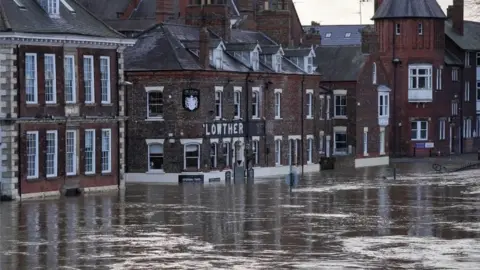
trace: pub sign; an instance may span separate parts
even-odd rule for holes
[[[195,111],[199,108],[200,104],[200,90],[198,89],[188,88],[190,89],[184,89],[183,92],[182,96],[183,104],[184,109],[191,112]]]

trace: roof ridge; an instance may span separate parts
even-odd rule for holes
[[[3,5],[3,0],[0,0],[0,14],[1,18],[3,21],[8,30],[11,31],[12,29],[9,21],[6,15]]]
[[[97,21],[108,28],[110,30],[114,33],[122,37],[126,37],[126,36],[116,30],[99,18],[94,14],[86,8],[76,0],[70,0],[68,1],[72,1],[78,6],[85,11]]]

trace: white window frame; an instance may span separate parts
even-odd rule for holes
[[[47,7],[45,7],[48,14],[52,17],[58,17],[59,13],[60,6],[59,4],[60,0],[48,0],[45,2],[46,6]]]
[[[233,98],[234,106],[234,119],[241,119],[241,98],[242,88],[240,87],[234,87],[234,94]]]
[[[436,89],[438,90],[442,90],[442,68],[437,68],[436,73],[437,71],[436,76]]]
[[[378,95],[378,116],[381,117],[389,117],[389,93],[387,92],[379,92]]]
[[[25,56],[25,96],[26,104],[37,104],[38,102],[38,75],[37,58],[37,54],[35,53],[26,53]],[[29,59],[33,60],[33,78],[30,78],[29,74],[30,70],[27,69]],[[31,91],[33,91],[33,93],[31,93],[33,99],[29,99],[29,82],[28,84],[29,79],[32,84],[33,84],[31,87]]]
[[[325,107],[325,95],[320,95],[319,98],[319,112],[320,116],[319,114],[319,119],[322,120],[326,117],[324,117],[325,115],[324,109]]]
[[[465,54],[465,67],[469,67],[471,66],[470,63],[470,52],[466,51]]]
[[[216,86],[215,89],[214,96],[215,104],[214,102],[215,109],[214,107],[215,115],[215,119],[218,120],[222,119],[223,113],[223,87],[220,87]]]
[[[467,117],[465,119],[464,117],[463,132],[463,138],[471,138],[472,136],[472,123],[471,118]]]
[[[347,116],[347,95],[339,94],[335,94],[334,97],[334,117],[337,118],[346,118]],[[341,109],[343,106],[343,114],[337,114],[337,108]],[[343,100],[345,101],[345,104],[341,104],[337,104],[337,98],[339,98],[340,102]]]
[[[91,55],[84,55],[83,58],[83,64],[84,86],[84,93],[85,103],[90,104],[96,103],[95,102],[95,94],[94,63],[94,57]],[[90,70],[87,69],[88,65],[90,67]],[[88,98],[88,93],[90,96],[90,98]]]
[[[77,131],[75,130],[68,130],[66,131],[65,142],[65,167],[66,175],[69,176],[76,175],[77,173]],[[68,141],[69,134],[73,134],[72,151],[69,151],[69,139]],[[73,155],[72,156],[72,169],[73,170],[69,171],[69,163],[68,165],[69,159],[69,154]]]
[[[56,55],[54,54],[45,54],[44,57],[44,72],[45,80],[44,84],[45,88],[45,103],[48,104],[55,104],[57,100],[56,99],[57,91],[56,82]],[[47,98],[48,96],[47,90],[48,88],[47,84],[51,83],[51,91],[52,99],[50,100]],[[51,66],[47,63],[47,59],[51,59]],[[52,69],[50,75],[48,69],[51,67]]]
[[[455,67],[453,68],[452,69],[452,81],[458,81],[459,79],[459,69]]]
[[[46,177],[48,178],[53,177],[57,177],[58,173],[58,131],[56,130],[48,130],[46,133],[46,137],[45,156],[45,165]],[[53,149],[53,153],[48,152],[50,151],[48,143],[49,139],[48,140],[49,135],[53,135],[54,141]],[[53,155],[53,161],[52,159],[53,164],[51,164],[53,169],[53,173],[48,174],[49,162],[50,162],[49,157],[49,156]]]
[[[86,129],[84,133],[84,144],[85,142],[84,149],[84,167],[85,173],[86,175],[95,174],[96,170],[96,130],[94,129]],[[91,160],[92,163],[91,170],[87,170],[87,150],[86,152],[87,146],[87,135],[88,133],[92,134],[92,148],[91,155],[92,153]]]
[[[396,23],[395,26],[395,33],[396,35],[400,35],[401,33],[401,25],[398,23]]]
[[[411,138],[411,141],[424,141],[428,140],[428,121],[424,120],[415,120],[410,122],[412,123],[416,123],[416,136],[415,138]],[[426,129],[421,129],[421,125],[422,123],[426,123]],[[422,130],[425,130],[425,137],[423,137],[421,136]],[[412,130],[411,134],[413,132],[413,128]],[[412,125],[411,126],[412,128]]]
[[[368,156],[368,127],[364,127],[363,138],[363,154],[364,156]]]
[[[432,65],[424,64],[415,64],[413,65],[409,65],[408,82],[409,90],[432,90]],[[421,78],[425,78],[425,87],[421,88],[419,87],[420,81]],[[421,75],[419,74],[420,70],[425,70],[426,74],[425,75]],[[415,87],[414,85],[414,80],[416,85]],[[415,72],[417,74],[411,74]]]
[[[258,89],[252,88],[252,119],[259,119],[260,117],[260,90]]]
[[[218,143],[216,142],[210,142],[210,152],[209,150],[210,163],[211,169],[217,169],[218,167]]]
[[[101,172],[104,173],[111,173],[112,169],[112,130],[110,129],[102,129],[101,132],[101,142],[102,140],[101,147]],[[105,146],[105,142],[108,142],[108,148],[106,147]],[[105,158],[108,158],[106,165],[105,163]],[[107,154],[104,153],[106,152]]]
[[[439,120],[439,140],[445,140],[446,138],[445,131],[446,133],[446,119],[442,118],[440,119]]]
[[[313,119],[313,91],[312,89],[308,89],[306,90],[307,104],[307,113],[306,118],[309,119]]]
[[[259,143],[258,139],[252,139],[252,146],[253,162],[253,166],[255,166],[259,164]]]
[[[163,92],[164,92],[164,87],[162,86],[158,87],[152,86],[154,87],[145,87],[146,92],[147,96],[147,109],[146,107],[147,113],[147,119],[150,120],[163,120],[164,114],[164,106],[165,100]],[[162,113],[161,115],[151,116],[150,113],[150,93],[154,93],[152,92],[161,93],[162,97],[162,104],[160,105],[162,108]]]
[[[214,65],[216,69],[223,69],[223,49],[220,47],[214,50],[213,51],[213,55]]]
[[[312,164],[313,162],[313,148],[314,150],[313,143],[314,139],[313,135],[307,135],[307,164]]]
[[[231,142],[229,141],[224,141],[222,147],[223,145],[223,151],[222,153],[225,160],[225,166],[230,166],[231,161],[230,154],[231,146]]]
[[[306,62],[306,71],[308,74],[312,74],[313,72],[313,56],[307,56],[305,60]],[[298,62],[298,57],[297,60]]]
[[[336,155],[344,155],[348,154],[348,140],[347,131],[345,130],[339,131],[341,130],[334,130],[333,139],[334,140],[333,144],[334,148],[334,152],[332,152]],[[336,143],[337,145],[336,135],[339,134],[345,134],[345,138],[346,138],[345,142],[346,146],[345,151],[339,151],[338,152]]]
[[[277,119],[282,119],[281,116],[281,109],[282,89],[275,89],[274,92],[274,111],[275,109],[274,118]]]
[[[76,103],[76,75],[75,56],[73,55],[65,55],[64,60],[64,71],[65,69],[64,79],[65,87],[64,85],[65,97],[65,102],[68,104],[72,104]],[[67,93],[67,81],[70,81],[71,79],[71,99],[69,99],[69,97]],[[71,59],[71,66],[67,66],[70,62]],[[71,78],[69,78],[70,72],[71,74]]]
[[[274,141],[274,147],[275,153],[274,151],[275,157],[275,166],[281,166],[281,155],[282,137],[280,136],[275,136]]]
[[[377,84],[377,67],[375,61],[372,65],[372,82],[373,84]]]
[[[470,101],[470,83],[469,81],[465,81],[464,92],[464,99],[467,103],[468,102]]]
[[[164,172],[165,156],[164,143],[164,139],[147,139],[146,141],[147,145],[147,149],[148,153],[147,160],[148,172],[153,173],[162,173]],[[152,146],[157,146],[155,145],[159,145],[162,147],[162,151],[161,155],[163,160],[162,163],[162,168],[160,169],[153,169],[151,165],[152,165],[151,156],[152,155],[151,150]]]
[[[385,128],[383,127],[380,128],[379,141],[379,154],[381,155],[385,155]]]
[[[330,109],[331,111],[331,95],[327,95],[326,110],[326,120],[330,120],[331,113]]]
[[[202,144],[194,142],[189,142],[191,143],[185,143],[184,146],[184,153],[183,157],[184,161],[184,170],[188,169],[187,168],[186,164],[187,159],[186,155],[187,151],[186,150],[188,146],[193,145],[197,146],[198,151],[197,162],[197,170],[200,169],[201,163],[201,148]]]
[[[275,72],[282,72],[282,55],[279,53],[272,55],[272,64]]]
[[[37,131],[28,131],[27,130],[25,140],[26,138],[26,147],[27,163],[27,169],[26,176],[27,174],[27,179],[34,179],[39,177],[39,132]],[[33,167],[35,168],[29,168],[30,163],[29,162],[29,146],[28,148],[29,141],[29,137],[32,135],[35,141],[34,144],[35,149],[34,150],[34,155],[33,160],[34,162]],[[30,174],[31,169],[33,170],[33,174]]]
[[[259,52],[256,50],[255,50],[251,52],[251,60],[252,68],[254,71],[258,71],[259,67]]]
[[[423,35],[423,24],[422,23],[418,23],[417,29],[418,31],[418,35]]]
[[[451,112],[452,116],[454,116],[458,115],[458,102],[454,101],[452,101],[451,106]]]
[[[101,92],[101,103],[104,104],[110,104],[111,102],[111,64],[110,57],[108,56],[100,56],[100,73],[101,89],[100,94]],[[106,61],[107,72],[105,73],[102,68],[103,66],[101,62]]]

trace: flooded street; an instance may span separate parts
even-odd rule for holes
[[[257,181],[252,184],[224,184],[144,185],[128,186],[125,194],[106,194],[28,202],[0,204],[0,269],[263,269],[383,269],[387,268],[422,269],[480,269],[480,170],[444,175],[419,173],[418,169],[403,165],[394,181],[387,169],[375,169],[353,172],[328,172],[306,176],[297,187],[290,191],[283,178]]]

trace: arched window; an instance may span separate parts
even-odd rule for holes
[[[149,166],[149,170],[163,170],[164,157],[164,153],[163,144],[157,143],[153,143],[148,145],[148,153],[149,163],[148,161]]]
[[[184,145],[184,169],[199,169],[200,167],[200,145],[196,143],[190,143]]]
[[[377,70],[376,63],[373,63],[372,70],[372,83],[375,84],[377,83]]]

